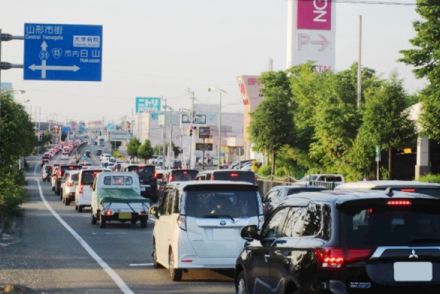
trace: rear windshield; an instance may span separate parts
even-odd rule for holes
[[[79,175],[78,173],[71,175],[71,179],[74,183],[78,183]]]
[[[434,188],[436,187],[428,188],[423,188],[405,187],[401,187],[399,188],[393,188],[393,191],[398,191],[414,193],[418,193],[431,196],[438,197],[440,198],[440,188]],[[374,190],[386,190],[386,187],[377,187],[379,188],[374,188]]]
[[[440,205],[423,205],[425,206],[391,207],[384,206],[380,207],[365,207],[348,211],[344,210],[341,214],[340,222],[341,230],[341,240],[345,246],[353,248],[374,248],[378,246],[408,246],[418,244],[430,244],[434,243],[440,245]]]
[[[130,176],[105,176],[104,179],[104,185],[121,186],[131,186],[133,183],[133,178]]]
[[[94,180],[94,179],[99,172],[101,172],[101,170],[86,170],[82,172],[81,183],[83,185],[92,185]]]
[[[196,177],[198,173],[198,171],[194,170],[176,170],[172,171],[172,177],[171,181],[188,181],[195,180]]]
[[[138,167],[136,171],[138,175],[140,180],[142,181],[143,180],[149,179],[153,177],[154,177],[155,171],[155,167],[153,166],[144,166],[142,167]]]
[[[256,191],[224,190],[215,190],[214,189],[207,191],[187,191],[185,208],[187,216],[190,216],[200,218],[227,218],[250,217],[258,215],[258,207],[257,198],[258,196]]]
[[[247,171],[218,171],[214,173],[214,180],[236,181],[242,181],[246,182],[255,183],[255,175],[253,172]]]
[[[70,165],[66,166],[61,166],[61,174],[64,175],[64,172],[67,170],[77,170],[81,169],[81,166],[77,165]]]

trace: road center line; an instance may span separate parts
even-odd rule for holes
[[[38,179],[36,179],[39,191],[40,197],[47,208],[52,214],[61,224],[80,244],[87,252],[101,267],[109,276],[113,281],[120,289],[124,294],[135,294],[126,284],[116,272],[95,252],[79,234],[69,225],[65,222],[57,212],[56,213],[46,200],[42,191],[40,183]]]

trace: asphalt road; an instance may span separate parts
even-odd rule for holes
[[[230,272],[218,272],[207,270],[195,270],[184,273],[182,282],[171,282],[166,269],[153,269],[151,262],[153,221],[149,220],[147,229],[141,229],[139,225],[113,223],[108,225],[106,229],[101,229],[96,225],[90,224],[90,212],[76,213],[73,202],[69,207],[64,206],[50,188],[50,184],[41,182],[39,168],[33,169],[33,165],[39,163],[30,161],[32,171],[27,174],[27,201],[23,206],[25,215],[18,221],[18,240],[9,246],[0,246],[0,284],[10,283],[24,286],[37,293],[129,293],[234,293],[234,288]],[[40,194],[37,180],[41,188]],[[47,201],[45,205],[43,198]]]

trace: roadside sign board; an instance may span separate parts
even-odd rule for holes
[[[110,131],[109,134],[109,141],[126,141],[130,140],[131,136],[132,135],[128,132],[120,131]]]
[[[161,108],[161,98],[159,97],[136,97],[136,113],[153,112],[159,112]]]
[[[206,125],[207,120],[206,115],[207,114],[195,114],[193,120],[193,124],[196,125]],[[181,116],[181,123],[182,125],[186,124],[190,124],[190,114],[186,113],[183,113]]]
[[[199,151],[212,151],[213,149],[213,144],[211,143],[196,143],[196,150]]]
[[[24,51],[23,74],[24,80],[46,80],[79,81],[101,81],[102,77],[102,26],[98,25],[76,25],[54,24],[26,23],[24,26]]]
[[[210,127],[199,127],[199,138],[203,139],[210,138]]]

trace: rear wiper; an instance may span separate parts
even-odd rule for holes
[[[203,218],[227,218],[231,219],[234,224],[236,222],[234,218],[232,216],[228,215],[221,215],[214,214],[210,215],[204,215]]]
[[[438,238],[413,238],[415,239],[411,239],[410,242],[412,244],[429,243],[440,243],[440,239]]]

